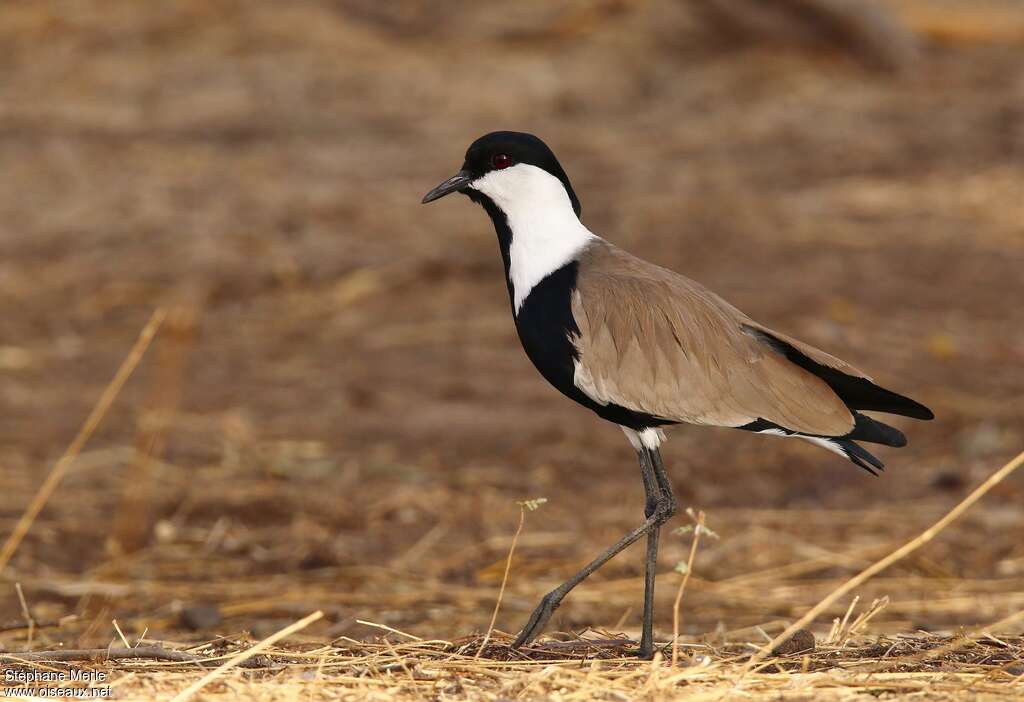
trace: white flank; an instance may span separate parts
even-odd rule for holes
[[[803,436],[796,434],[788,434],[778,429],[768,429],[755,433],[776,435],[786,438],[798,438],[820,446],[847,459],[847,455],[840,446],[827,438]]]
[[[660,444],[666,440],[666,436],[663,430],[659,428],[647,428],[639,432],[627,427],[620,425],[620,426],[630,443],[637,452],[642,448],[655,449],[659,448]]]
[[[518,164],[509,168],[491,171],[473,182],[470,187],[488,196],[505,214],[512,234],[509,277],[513,292],[513,306],[516,314],[532,289],[546,277],[575,259],[588,242],[596,238],[580,221],[576,215],[566,190],[560,180],[542,169],[528,164]]]

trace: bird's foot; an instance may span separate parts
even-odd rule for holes
[[[513,643],[512,648],[516,649],[522,646],[532,643],[543,631],[548,622],[562,601],[555,593],[547,593],[542,599]]]
[[[652,660],[654,657],[656,652],[662,652],[663,657],[667,655],[666,650],[664,645],[659,646],[651,642],[646,642],[641,641],[640,645],[635,654],[639,660]]]

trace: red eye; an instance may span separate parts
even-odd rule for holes
[[[503,169],[512,165],[513,161],[511,157],[507,154],[495,154],[491,160],[492,166],[496,169]]]

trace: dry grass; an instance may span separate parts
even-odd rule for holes
[[[601,699],[725,698],[846,699],[925,692],[930,699],[1005,699],[1024,696],[1024,637],[1002,635],[1008,629],[1019,631],[1024,609],[998,621],[950,637],[920,633],[890,637],[866,636],[869,623],[889,605],[888,599],[879,600],[853,618],[859,597],[854,599],[819,646],[804,627],[849,592],[930,542],[1024,462],[1024,451],[993,474],[938,521],[915,538],[847,580],[769,642],[758,645],[733,634],[681,638],[678,633],[680,600],[693,571],[697,546],[705,524],[704,512],[694,516],[693,540],[673,606],[673,637],[649,663],[635,660],[635,641],[605,631],[545,639],[519,651],[510,647],[513,636],[493,630],[505,591],[514,552],[523,530],[528,505],[533,512],[540,500],[521,501],[519,521],[511,542],[494,611],[485,635],[453,641],[425,640],[387,625],[361,620],[357,623],[387,632],[372,643],[341,636],[324,645],[280,647],[276,645],[324,617],[320,610],[251,645],[222,639],[183,650],[145,641],[145,634],[132,646],[115,619],[111,623],[125,647],[81,651],[60,650],[6,655],[7,670],[58,671],[61,664],[97,666],[105,676],[90,686],[115,689],[118,697],[172,698],[172,702],[183,702],[202,692],[206,698],[243,696],[254,699],[285,699],[313,696],[334,699],[512,698]],[[17,584],[30,647],[37,626]],[[203,664],[220,662],[213,670],[200,675]],[[249,670],[232,675],[228,672],[247,663]]]
[[[203,699],[507,699],[697,699],[851,700],[916,694],[930,700],[963,699],[1003,700],[1024,697],[1024,638],[985,633],[980,639],[963,639],[922,634],[875,637],[855,636],[838,643],[819,644],[813,651],[769,658],[755,673],[744,671],[754,644],[687,642],[678,666],[668,665],[660,654],[648,664],[627,655],[635,643],[595,636],[538,644],[520,652],[509,649],[510,635],[494,639],[480,658],[481,637],[426,641],[390,636],[371,642],[344,639],[325,644],[272,645],[261,649],[261,668],[218,674],[214,682],[203,682],[211,675],[196,664],[132,661],[115,663],[89,662],[86,666],[107,672],[119,699],[168,699],[187,686],[202,687]],[[209,663],[230,661],[245,641],[218,641]],[[35,670],[60,670],[65,664],[52,663]],[[211,645],[192,648],[206,654]],[[15,655],[6,664],[17,666]]]

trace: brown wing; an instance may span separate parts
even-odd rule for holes
[[[635,257],[601,240],[584,251],[571,309],[581,333],[575,342],[579,354],[575,384],[596,402],[616,404],[664,418],[696,424],[738,427],[762,418],[796,432],[827,436],[842,436],[852,431],[855,421],[849,409],[824,381],[788,360],[757,336],[759,332],[780,336],[756,324],[731,305],[693,281]],[[781,337],[818,362],[860,376],[860,372],[823,352],[785,337]]]

